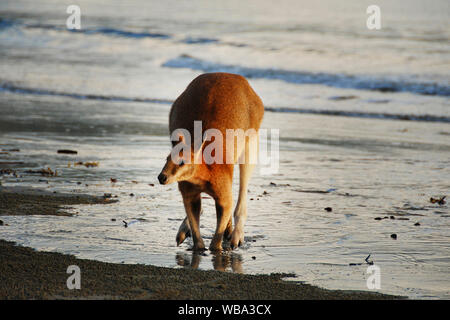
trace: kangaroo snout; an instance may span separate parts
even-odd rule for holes
[[[160,183],[161,184],[163,185],[167,183],[167,176],[165,174],[161,173],[158,175],[158,179]]]

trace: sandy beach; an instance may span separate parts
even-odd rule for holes
[[[106,127],[110,136],[99,137],[82,129],[69,136],[58,136],[61,130],[77,120],[78,114],[62,119],[58,113],[50,115],[56,133],[46,133],[38,137],[28,133],[3,132],[3,150],[13,150],[0,155],[4,171],[1,177],[4,190],[11,190],[0,194],[2,219],[7,226],[0,230],[1,238],[34,249],[75,255],[79,258],[114,263],[133,263],[175,268],[193,268],[249,274],[287,273],[296,275],[291,280],[335,290],[366,290],[367,268],[366,257],[381,267],[383,279],[381,292],[412,297],[446,297],[446,260],[449,207],[447,203],[431,203],[430,199],[446,196],[447,154],[446,126],[439,123],[364,119],[318,115],[288,114],[267,112],[263,126],[270,128],[283,123],[280,140],[281,148],[280,174],[268,177],[255,174],[250,184],[249,211],[244,246],[218,258],[207,251],[203,256],[192,255],[190,237],[181,247],[176,247],[175,236],[184,215],[180,194],[175,186],[160,186],[156,179],[167,151],[167,139],[164,128],[167,105],[133,104],[133,113],[148,115],[140,123],[137,119],[133,128],[144,128],[147,121],[153,122],[148,128],[157,128],[157,136],[143,134],[124,135],[119,132],[127,126],[120,122],[116,107],[102,102],[88,114],[108,114],[96,125]],[[201,230],[208,245],[215,227],[214,201],[204,196]],[[31,97],[44,113],[61,103],[50,97]],[[48,167],[59,172],[57,177],[35,172]],[[64,99],[71,111],[80,102],[75,99]],[[76,155],[56,153],[58,149],[71,149],[79,151]],[[73,163],[98,161],[98,167],[87,167]],[[24,104],[14,95],[8,95],[16,107]],[[95,101],[82,101],[81,106],[91,107]],[[11,126],[20,125],[20,120],[9,119]],[[48,130],[46,126],[35,125],[34,130]],[[125,229],[124,222],[131,224]]]
[[[0,240],[0,299],[190,299],[205,299],[209,300],[224,299],[238,300],[299,299],[396,299],[400,297],[367,292],[328,290],[304,284],[286,282],[281,279],[293,276],[288,274],[246,275],[215,271],[203,271],[185,268],[177,269],[135,264],[115,264],[77,258],[71,255],[47,252],[40,252],[26,247],[18,246],[11,242]],[[24,190],[5,190],[1,188],[0,193],[1,203],[0,218],[6,213],[10,215],[18,214],[25,215],[35,212],[42,214],[65,214],[60,211],[61,207],[76,204],[106,203],[104,199],[85,196],[63,194],[55,195],[36,191],[32,192]],[[65,272],[70,265],[76,265],[80,268],[82,276],[82,286],[80,290],[69,290],[65,284],[69,275]],[[28,203],[28,213],[17,207],[17,203]],[[1,225],[0,228],[8,228],[8,225]],[[47,209],[52,206],[52,213]]]
[[[41,252],[0,240],[0,252],[2,256],[0,263],[0,299],[145,299],[216,300],[222,299],[235,300],[320,300],[324,299],[329,300],[387,300],[403,298],[383,294],[358,291],[350,291],[328,290],[305,284],[297,284],[285,282],[281,278],[290,276],[282,274],[260,275],[245,275],[216,271],[206,271],[157,267],[146,265],[114,264],[82,259],[77,259],[73,256],[55,253]],[[66,284],[68,275],[66,271],[69,265],[78,265],[82,271],[81,290],[68,290]]]

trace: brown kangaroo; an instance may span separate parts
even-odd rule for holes
[[[245,78],[239,75],[226,73],[208,73],[199,76],[193,80],[173,104],[169,116],[169,129],[171,133],[180,128],[186,130],[194,137],[194,121],[201,121],[202,127],[202,136],[209,129],[216,129],[225,137],[221,147],[214,150],[215,155],[221,154],[224,159],[230,156],[231,162],[206,164],[203,151],[213,142],[205,138],[197,150],[191,142],[188,146],[187,137],[182,134],[178,135],[179,139],[191,152],[177,152],[175,157],[170,155],[157,179],[162,184],[168,184],[177,181],[182,196],[186,213],[186,217],[180,227],[176,239],[178,245],[182,243],[187,236],[193,235],[194,251],[204,250],[205,246],[200,234],[199,226],[201,210],[201,192],[208,194],[215,200],[217,220],[216,231],[210,245],[210,251],[222,251],[222,239],[231,239],[231,249],[243,244],[244,238],[243,228],[247,217],[247,188],[251,174],[255,165],[248,159],[258,153],[258,132],[264,113],[264,107],[261,100],[251,87]],[[239,161],[240,179],[239,195],[234,214],[235,227],[232,231],[232,185],[234,164]],[[253,129],[257,134],[245,136],[245,146],[235,143],[235,135],[226,138],[229,129],[245,131]],[[177,141],[172,141],[173,149],[177,145]],[[225,147],[231,142],[231,147]],[[216,136],[214,142],[218,141]]]

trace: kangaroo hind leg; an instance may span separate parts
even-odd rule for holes
[[[241,157],[246,157],[239,163],[240,171],[240,183],[238,201],[234,213],[234,229],[231,236],[231,247],[235,248],[244,243],[244,227],[247,217],[247,202],[248,184],[255,166],[258,149],[258,136],[251,136],[245,147],[245,152],[242,152]]]

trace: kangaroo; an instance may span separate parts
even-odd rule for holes
[[[206,249],[200,233],[199,225],[201,212],[201,192],[205,193],[211,196],[215,201],[217,221],[216,229],[209,248],[212,251],[221,251],[223,239],[231,240],[230,245],[232,249],[236,248],[244,242],[244,226],[247,216],[247,187],[255,164],[247,160],[258,152],[258,132],[264,113],[264,107],[261,100],[251,87],[245,78],[239,75],[226,73],[208,73],[201,75],[194,79],[172,105],[169,116],[169,129],[171,133],[180,128],[186,130],[193,136],[194,132],[194,121],[201,121],[202,127],[202,134],[209,129],[216,129],[225,137],[228,129],[247,131],[252,128],[257,134],[246,136],[245,146],[235,144],[234,135],[222,143],[223,147],[214,150],[217,155],[221,153],[226,158],[230,157],[231,162],[205,164],[203,151],[211,142],[206,137],[196,151],[192,143],[185,148],[190,148],[191,152],[180,152],[173,156],[169,155],[158,179],[161,184],[177,183],[183,199],[186,216],[180,227],[176,237],[177,245],[181,244],[186,238],[192,235],[194,245],[193,250],[198,252]],[[232,230],[232,183],[234,166],[239,160],[240,180],[238,201],[234,213],[234,230]],[[182,144],[187,144],[187,138],[180,133],[178,141]],[[172,141],[173,151],[177,143]],[[232,147],[226,148],[230,141]]]

